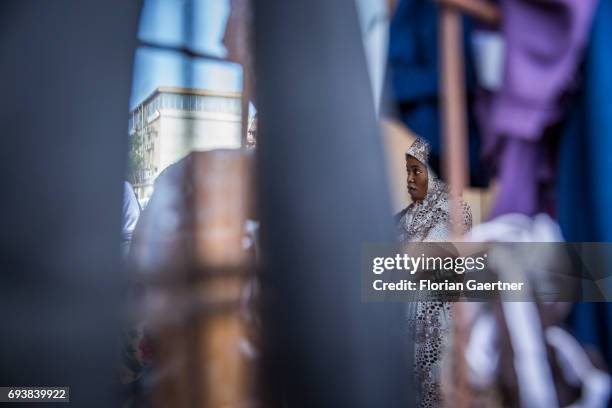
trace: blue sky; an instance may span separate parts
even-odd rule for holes
[[[223,36],[230,9],[230,0],[145,0],[138,34],[141,40],[166,46],[188,46],[192,49],[222,58],[228,53],[222,43]],[[237,64],[208,60],[191,61],[180,53],[144,47],[140,47],[136,52],[130,108],[134,108],[157,88],[163,86],[189,87],[219,91],[241,92],[242,84],[242,68]],[[362,27],[369,27],[369,23],[376,15],[385,14],[386,0],[356,0]],[[191,6],[193,34],[188,42],[184,37],[185,9]],[[254,106],[250,105],[250,117],[255,113]],[[186,71],[191,74],[192,82],[185,75]],[[375,54],[375,58],[387,58]],[[386,50],[386,44],[382,49]]]
[[[139,39],[168,46],[188,46],[192,49],[219,57],[225,57],[226,53],[222,40],[229,11],[229,0],[145,0],[140,24]],[[190,87],[221,91],[241,91],[242,71],[240,65],[208,60],[198,60],[191,62],[180,53],[150,48],[142,47],[136,51],[130,110],[160,86]],[[192,4],[193,20],[193,34],[191,43],[183,39],[184,21],[184,8]],[[189,84],[184,74],[190,68],[193,83]]]

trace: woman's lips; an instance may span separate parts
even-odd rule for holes
[[[409,184],[408,189],[408,190],[411,194],[412,193],[417,191],[417,188],[414,186],[410,186]]]

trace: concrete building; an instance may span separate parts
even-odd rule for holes
[[[164,169],[194,151],[202,151],[223,148],[240,148],[242,143],[241,132],[241,93],[224,93],[193,89],[161,87],[157,89],[131,112],[129,119],[129,137],[138,139],[132,145],[136,147],[133,153],[140,158],[141,165],[135,178],[134,188],[140,202],[145,206],[153,190],[154,180]]]

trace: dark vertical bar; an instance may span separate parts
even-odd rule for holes
[[[0,1],[0,127],[2,131],[0,154],[0,183],[2,190],[0,229],[0,385],[69,386],[72,406],[109,407],[120,405],[115,394],[118,381],[120,311],[125,276],[120,264],[121,209],[127,146],[126,134],[128,106],[140,1],[43,1]]]
[[[350,0],[302,0],[290,1],[262,0],[255,3],[257,93],[258,97],[258,172],[264,270],[262,274],[264,337],[264,373],[269,385],[266,406],[317,407],[408,407],[411,394],[409,381],[412,377],[412,344],[404,343],[405,326],[401,304],[362,304],[360,297],[360,248],[367,241],[392,241],[391,214],[379,135],[354,2]]]

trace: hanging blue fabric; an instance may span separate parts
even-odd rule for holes
[[[440,175],[439,160],[443,150],[441,139],[438,68],[438,5],[432,0],[400,0],[390,25],[389,48],[388,60],[389,66],[389,83],[391,95],[399,111],[400,118],[409,129],[429,142],[432,150],[429,164]],[[468,112],[470,168],[471,182],[472,186],[485,186],[488,180],[487,173],[479,158],[480,145],[474,115],[470,107]],[[470,46],[468,40],[473,27],[467,17],[464,21],[464,56],[466,63],[465,67],[468,99],[471,99],[476,83]],[[473,104],[467,102],[469,107]]]
[[[558,197],[560,225],[567,240],[575,242],[612,242],[612,212],[610,208],[612,201],[612,182],[608,179],[612,173],[612,54],[610,50],[610,41],[612,37],[612,0],[601,0],[593,22],[589,46],[586,51],[583,69],[582,88],[574,102],[574,108],[566,124],[559,151]],[[577,303],[568,321],[578,338],[585,343],[595,345],[603,352],[608,366],[612,366],[612,305],[608,303]],[[612,288],[606,288],[609,294]]]

